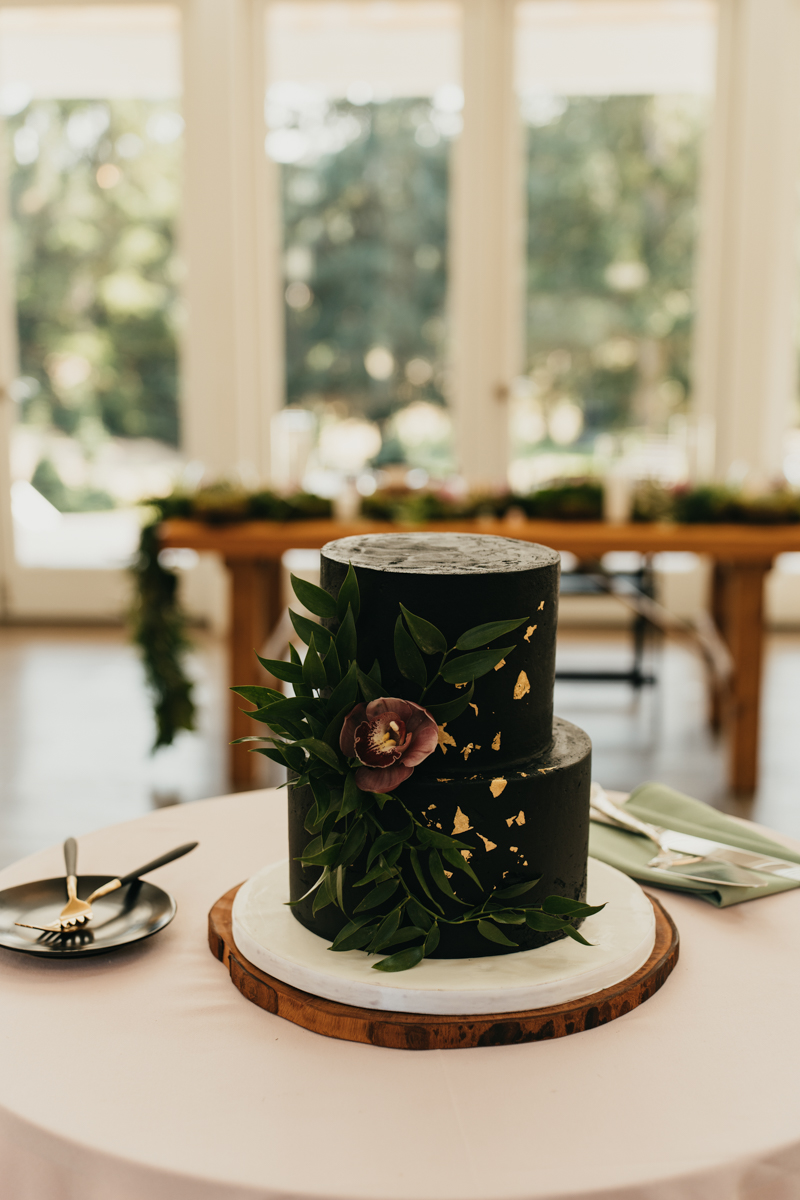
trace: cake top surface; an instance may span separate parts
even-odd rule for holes
[[[329,559],[363,568],[387,572],[439,575],[472,575],[519,572],[552,566],[560,560],[559,554],[548,547],[515,539],[480,534],[415,532],[386,534],[358,535],[332,541],[323,546],[322,554]]]

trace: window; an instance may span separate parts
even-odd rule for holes
[[[461,128],[459,8],[454,3],[405,0],[401,3],[322,3],[278,3],[270,6],[268,32],[267,153],[280,165],[286,344],[286,411],[275,420],[273,458],[277,474],[287,486],[302,479],[317,490],[334,492],[341,474],[357,476],[371,465],[419,482],[451,473],[454,466],[448,395],[447,323],[449,182],[453,147]],[[376,485],[369,475],[360,481],[367,490]],[[306,454],[286,451],[304,443]]]
[[[180,192],[182,118],[179,111],[178,16],[174,7],[4,9],[0,15],[0,105],[5,113],[18,339],[18,375],[12,386],[16,417],[11,438],[12,499],[17,560],[27,566],[97,566],[123,563],[135,547],[138,520],[130,506],[147,494],[167,491],[180,467],[176,330],[179,276],[174,239]]]
[[[557,473],[580,474],[621,455],[637,457],[637,470],[674,482],[686,476],[686,416],[691,394],[695,256],[702,141],[708,122],[714,78],[715,8],[704,0],[525,0],[517,6],[517,87],[524,130],[527,219],[527,270],[525,308],[526,371],[515,387],[510,475],[513,486],[524,491]]]

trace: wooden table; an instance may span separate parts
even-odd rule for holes
[[[728,783],[735,792],[753,792],[757,782],[760,694],[764,624],[764,580],[778,553],[800,550],[800,526],[691,525],[552,521],[509,521],[492,519],[442,522],[412,527],[416,530],[480,533],[534,541],[586,558],[597,558],[610,551],[636,551],[642,553],[686,551],[709,556],[714,562],[712,614],[733,656],[734,674],[726,719],[730,738]],[[407,527],[383,522],[324,520],[284,523],[256,520],[216,526],[193,520],[173,519],[161,524],[161,546],[220,553],[229,571],[231,590],[229,678],[232,684],[263,682],[253,651],[261,648],[282,611],[280,559],[291,548],[321,548],[327,541],[356,534],[396,532]],[[238,789],[253,786],[255,760],[240,747],[231,747],[231,780]],[[231,738],[252,733],[251,721],[240,710],[241,700],[231,693]]]

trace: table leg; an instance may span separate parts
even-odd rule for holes
[[[225,561],[230,575],[231,601],[229,645],[229,684],[234,685],[267,683],[267,676],[258,663],[254,653],[259,652],[281,614],[281,561],[242,559],[231,559]],[[258,760],[243,746],[230,746],[229,751],[229,766],[232,785],[237,790],[245,790],[255,785]],[[231,691],[229,706],[229,730],[232,739],[257,733],[258,729],[241,709],[245,702]]]
[[[726,587],[727,573],[725,564],[714,563],[711,583],[710,614],[718,632],[725,642],[728,643],[725,626],[726,614]],[[719,734],[726,723],[727,707],[730,696],[729,688],[720,684],[709,671],[708,718],[711,729],[715,734]]]
[[[758,768],[759,722],[763,640],[764,581],[772,563],[768,562],[719,564],[722,613],[722,632],[734,659],[734,673],[728,726],[730,739],[729,758],[729,785],[734,792],[750,793],[756,788]]]

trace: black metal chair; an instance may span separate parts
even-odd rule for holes
[[[568,681],[619,682],[629,684],[636,692],[645,686],[653,686],[657,681],[656,676],[645,669],[645,656],[649,640],[658,629],[642,611],[637,611],[636,597],[641,597],[643,601],[653,601],[655,596],[655,580],[651,557],[643,556],[638,569],[617,571],[606,568],[601,560],[580,560],[573,570],[562,571],[560,589],[561,596],[618,596],[627,598],[628,606],[633,609],[633,620],[631,624],[632,650],[632,665],[626,670],[556,670],[556,680]]]

